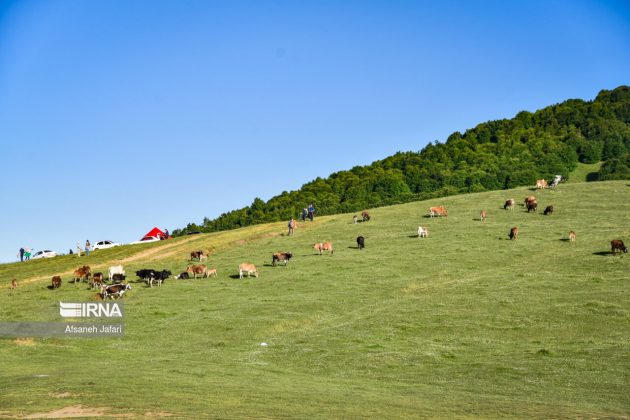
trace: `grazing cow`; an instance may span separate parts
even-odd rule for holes
[[[99,288],[104,284],[104,277],[102,272],[97,272],[99,273],[95,273],[92,277],[92,281],[90,283],[90,288],[91,290]]]
[[[518,227],[515,227],[511,228],[509,235],[510,240],[517,240],[518,235],[519,231]]]
[[[239,279],[242,279],[244,273],[247,273],[247,276],[250,277],[250,274],[254,274],[254,275],[257,279],[258,275],[258,272],[255,265],[250,263],[241,263],[239,266]]]
[[[115,273],[112,278],[112,282],[115,284],[119,284],[123,282],[126,278],[126,275],[119,273]]]
[[[188,266],[186,271],[189,275],[192,274],[196,280],[198,274],[201,277],[208,277],[207,265],[191,265],[193,266]]]
[[[353,223],[356,224],[357,224],[358,220],[358,216],[356,215],[354,215],[353,218]]]
[[[560,175],[556,175],[552,181],[549,185],[550,188],[555,188],[559,183],[563,181],[563,177]]]
[[[18,287],[18,283],[16,279],[13,279],[11,282],[10,289],[16,289]]]
[[[483,222],[485,222],[487,218],[487,214],[485,210],[482,210],[480,213],[480,220]]]
[[[318,251],[320,255],[322,255],[324,250],[325,251],[330,251],[331,256],[334,252],[333,247],[333,243],[331,242],[325,242],[323,243],[317,243],[313,245],[313,248]]]
[[[101,295],[103,299],[109,298],[111,299],[115,298],[118,299],[123,296],[124,293],[128,290],[132,290],[131,284],[115,284],[113,285],[103,285],[101,288]]]
[[[526,207],[529,202],[533,202],[537,201],[536,197],[532,195],[533,196],[529,196],[524,199],[524,204]]]
[[[191,258],[190,259],[191,261],[196,260],[201,261],[208,258],[208,253],[204,252],[200,250],[201,251],[194,251],[190,253]]]
[[[52,279],[51,284],[52,282],[52,287],[53,289],[58,288],[61,286],[62,280],[60,276],[53,276]]]
[[[216,268],[211,268],[213,269],[208,269],[207,274],[208,277],[215,277],[215,279],[218,275],[217,270]]]
[[[540,179],[536,181],[536,188],[538,189],[542,189],[547,188],[548,185],[546,180],[544,179]]]
[[[371,218],[368,212],[367,211],[363,211],[361,214],[362,220],[364,222],[370,221]]]
[[[514,198],[506,200],[506,201],[503,208],[505,209],[503,210],[513,210],[515,206],[515,201]]]
[[[188,279],[190,278],[188,273],[187,272],[183,272],[178,275],[174,277],[177,279]]]
[[[272,265],[276,267],[276,262],[283,262],[285,266],[286,266],[289,261],[292,257],[292,253],[288,252],[277,252],[273,254],[272,259]]]
[[[81,267],[80,267],[74,271],[74,283],[78,282],[79,281],[88,281],[91,273],[90,268],[89,266],[85,265]]]
[[[611,242],[611,246],[612,252],[614,255],[617,250],[621,251],[625,253],[628,253],[628,248],[627,248],[622,240],[612,240]]]
[[[444,206],[437,206],[435,207],[430,207],[429,212],[430,217],[441,216],[447,217],[448,215],[447,211]]]
[[[115,273],[116,274],[120,274],[124,276],[125,276],[125,272],[122,265],[115,265],[117,266],[113,266],[109,267],[108,276],[109,281],[113,281]]]
[[[572,242],[576,242],[576,233],[574,231],[570,231],[568,237],[569,235],[569,241]]]
[[[423,227],[421,225],[418,229],[418,237],[428,237],[429,232],[427,227]]]
[[[553,205],[549,205],[551,206],[547,206],[544,211],[544,215],[552,215],[554,210],[554,209]]]
[[[356,239],[358,249],[360,250],[364,248],[365,246],[365,238],[362,236],[358,236]]]
[[[538,205],[537,201],[533,200],[535,201],[531,201],[526,204],[528,214],[530,212],[536,212],[537,210],[537,205]]]

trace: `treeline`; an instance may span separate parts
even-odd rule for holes
[[[600,179],[630,179],[630,87],[622,86],[610,91],[602,90],[594,101],[570,100],[530,113],[523,110],[513,118],[482,123],[464,133],[456,132],[450,135],[445,143],[428,144],[421,152],[401,152],[366,166],[357,166],[349,170],[333,173],[327,179],[318,178],[304,185],[298,191],[284,192],[266,201],[256,198],[250,206],[225,213],[212,220],[205,218],[201,224],[190,223],[185,228],[174,230],[173,235],[181,235],[194,231],[210,232],[231,229],[261,223],[284,220],[298,216],[303,208],[313,202],[319,215],[359,211],[363,209],[461,193],[512,188],[518,186],[533,185],[537,178],[549,179],[558,174],[566,176],[576,167],[577,162],[590,163],[604,161],[599,174]]]

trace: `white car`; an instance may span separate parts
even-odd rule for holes
[[[146,236],[141,239],[142,240],[132,242],[129,244],[137,244],[148,243],[153,242],[160,241],[160,238],[155,237],[151,236]]]
[[[121,245],[118,243],[114,243],[113,241],[105,240],[104,241],[100,241],[95,244],[94,243],[93,250],[101,249],[105,249],[115,247]]]
[[[53,251],[49,250],[41,250],[43,251],[38,251],[31,256],[31,260],[32,259],[49,258],[56,257],[57,253]]]

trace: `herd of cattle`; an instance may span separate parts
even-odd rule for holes
[[[109,267],[107,280],[101,271],[92,274],[90,266],[84,265],[75,270],[73,274],[73,283],[89,282],[90,290],[99,290],[99,295],[104,299],[117,299],[123,296],[126,291],[131,290],[132,286],[124,282],[127,276],[122,265],[118,265]],[[210,268],[200,262],[208,259],[209,253],[199,250],[190,252],[190,262],[196,261],[200,264],[188,265],[186,270],[175,276],[174,279],[192,279],[214,277],[218,275],[216,268]],[[141,269],[135,272],[137,278],[151,287],[155,286],[160,287],[172,274],[170,270]],[[259,273],[255,265],[250,263],[241,263],[238,267],[238,275],[241,280],[245,275],[258,277]],[[272,266],[279,264],[287,265],[293,256],[292,252],[277,252],[272,255]],[[537,212],[538,204],[536,197],[532,195],[525,198],[523,204],[528,213]],[[444,206],[429,207],[428,217],[448,217],[448,212]],[[333,242],[320,242],[312,246],[321,255],[326,251],[333,255]],[[618,251],[628,254],[628,249],[622,240],[615,239],[611,241],[611,250],[613,255]],[[63,280],[57,275],[52,277],[50,289],[60,288]],[[426,238],[429,234],[428,227],[419,226],[417,233],[418,238]],[[516,203],[515,199],[507,199],[502,208],[506,210],[514,210]],[[510,240],[517,240],[519,232],[519,227],[511,227],[508,236]],[[365,246],[365,236],[356,237],[357,249],[362,250]],[[544,216],[552,215],[554,210],[553,204],[544,209]],[[361,215],[361,221],[366,222],[371,220],[370,215],[365,210]],[[487,221],[487,214],[485,210],[481,210],[479,220],[483,222]],[[576,234],[573,230],[568,235],[570,242],[576,242]],[[538,188],[547,188],[546,181],[540,179],[537,183]],[[10,289],[15,289],[18,282],[14,279],[11,283]],[[356,214],[353,218],[354,223],[359,222]],[[554,180],[556,184],[560,180]]]

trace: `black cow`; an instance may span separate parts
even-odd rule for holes
[[[159,271],[161,272],[155,271],[153,272],[148,282],[151,288],[153,285],[153,283],[155,283],[159,286],[161,286],[164,281],[172,274],[171,271],[165,270]]]
[[[544,215],[552,215],[554,210],[554,209],[553,205],[549,205],[551,206],[547,206],[544,211]]]
[[[275,266],[277,261],[278,262],[283,262],[286,266],[288,262],[292,257],[292,253],[288,252],[278,252],[273,254],[272,259],[272,265]]]
[[[537,210],[538,203],[535,201],[530,201],[526,203],[527,212],[536,212]]]
[[[174,277],[177,279],[189,279],[189,274],[187,272],[183,272],[176,276]]]
[[[360,236],[356,238],[357,246],[360,250],[364,248],[365,246],[365,238],[362,236]]]
[[[118,273],[114,273],[112,277],[112,282],[115,284],[120,284],[126,279],[126,275]]]

